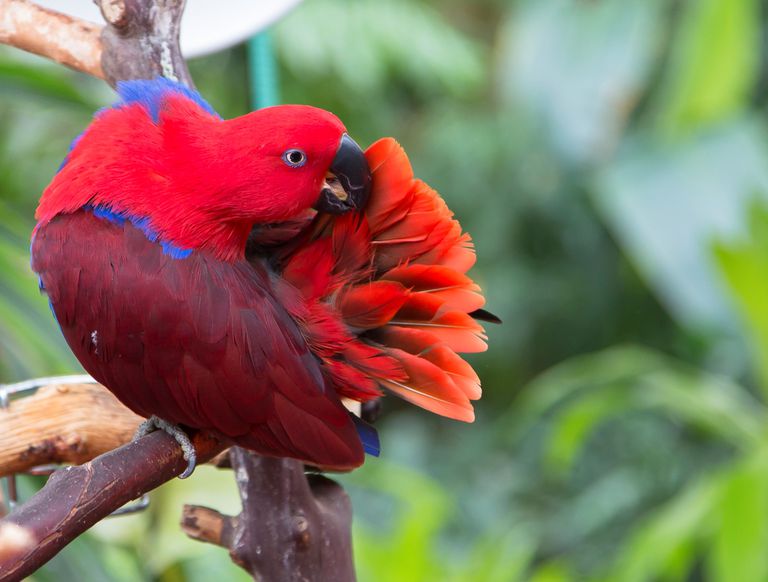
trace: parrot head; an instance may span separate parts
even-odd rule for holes
[[[248,234],[255,225],[281,223],[313,209],[338,215],[365,207],[371,185],[371,172],[364,154],[335,115],[319,108],[301,105],[284,105],[261,109],[234,119],[222,120],[197,93],[163,78],[150,81],[129,81],[118,86],[122,101],[96,114],[94,121],[74,143],[56,176],[44,192],[36,216],[42,224],[58,215],[90,208],[116,220],[130,220],[151,238],[182,251],[207,249],[223,259],[233,260],[243,255]]]
[[[371,186],[371,174],[363,151],[347,133],[341,121],[331,113],[311,106],[295,105],[284,105],[262,109],[221,124],[227,140],[227,168],[226,173],[234,191],[241,193],[233,201],[237,210],[251,214],[259,222],[263,222],[268,215],[287,218],[311,207],[319,211],[337,214],[364,208]]]

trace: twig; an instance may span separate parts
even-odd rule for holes
[[[45,464],[82,463],[130,441],[138,425],[143,419],[126,408],[105,388],[97,384],[78,384],[74,385],[54,385],[43,387],[35,395],[14,401],[9,409],[0,409],[0,476],[23,472],[35,466]]]
[[[186,505],[183,510],[182,528],[190,537],[227,548],[233,560],[258,580],[295,580],[348,582],[355,580],[349,524],[352,516],[350,500],[340,485],[319,475],[305,476],[302,464],[293,460],[261,457],[239,448],[233,448],[230,452],[243,506],[241,514],[237,517],[227,516],[206,507]]]
[[[100,78],[105,76],[101,66],[102,46],[100,38],[102,27],[37,5],[26,0],[0,0],[0,43],[12,46],[43,56],[72,68]]]
[[[72,540],[116,509],[180,474],[186,466],[181,449],[173,438],[162,432],[155,432],[145,437],[101,456],[81,466],[69,467],[55,472],[44,487],[29,500],[0,522],[0,531],[10,531],[21,536],[22,541],[34,540],[34,547],[27,543],[17,544],[19,550],[0,553],[0,582],[20,580],[34,572]],[[205,433],[197,433],[193,439],[199,462],[207,462],[227,445]]]

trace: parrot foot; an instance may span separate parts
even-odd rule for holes
[[[161,430],[172,436],[177,442],[182,449],[184,461],[187,461],[187,466],[183,473],[179,475],[179,479],[185,479],[191,475],[196,467],[196,453],[193,445],[187,434],[178,426],[155,416],[152,416],[140,424],[132,440],[137,440],[146,435],[157,430]]]

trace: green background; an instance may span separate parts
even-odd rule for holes
[[[441,1],[309,0],[271,31],[283,101],[314,104],[335,111],[362,145],[392,134],[408,151],[417,174],[440,191],[477,243],[478,263],[473,272],[504,325],[490,328],[490,351],[469,358],[483,379],[484,395],[472,426],[441,419],[388,397],[380,424],[384,454],[341,480],[354,499],[356,559],[360,581],[675,580],[768,581],[768,159],[765,0],[519,0]],[[36,200],[61,161],[70,141],[114,95],[103,83],[6,48],[0,60],[0,382],[76,370],[28,267],[28,245]],[[171,482],[155,492],[150,510],[140,516],[109,519],[75,542],[33,579],[95,581],[247,579],[221,549],[187,540],[177,527],[181,503],[194,502],[236,513],[238,500],[231,474],[202,467],[191,480]],[[243,46],[190,63],[199,89],[225,118],[241,114],[249,108],[248,52]]]

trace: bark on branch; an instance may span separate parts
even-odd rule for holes
[[[187,467],[181,449],[173,438],[162,432],[156,432],[96,458],[82,465],[64,468],[55,472],[41,490],[0,522],[0,579],[4,582],[20,580],[34,572],[76,537],[118,508],[180,474]],[[224,449],[226,444],[205,433],[198,433],[192,436],[199,462],[206,462]],[[15,543],[4,543],[4,538]]]
[[[76,70],[84,72],[99,78],[104,78],[101,61],[102,53],[102,44],[100,38],[102,27],[37,5],[26,0],[0,0],[0,42],[53,60]]]
[[[302,464],[293,460],[262,457],[239,448],[230,450],[231,461],[239,487],[243,508],[240,516],[226,516],[210,508],[188,505],[183,509],[182,528],[191,538],[228,548],[232,560],[258,580],[306,580],[352,582],[355,578],[351,547],[350,525],[352,514],[350,500],[340,485],[320,475],[305,476]]]
[[[139,0],[97,0],[107,25],[102,26],[41,7],[28,0],[0,0],[0,44],[5,44],[46,57],[74,69],[106,80],[114,87],[119,80],[136,79],[152,79],[160,75],[193,86],[192,81],[178,44],[180,22],[186,0],[157,0],[150,2]]]
[[[16,400],[9,409],[0,409],[0,477],[26,471],[35,466],[46,464],[76,464],[84,462],[130,441],[142,419],[124,406],[105,388],[97,384],[49,385],[40,389],[32,396]]]
[[[159,76],[182,82],[188,86],[195,87],[179,48],[179,35],[181,18],[186,0],[155,0],[151,2],[144,0],[99,0],[99,4],[103,15],[108,24],[101,35],[103,46],[102,65],[107,81],[114,86],[119,80],[136,79],[152,79]]]

